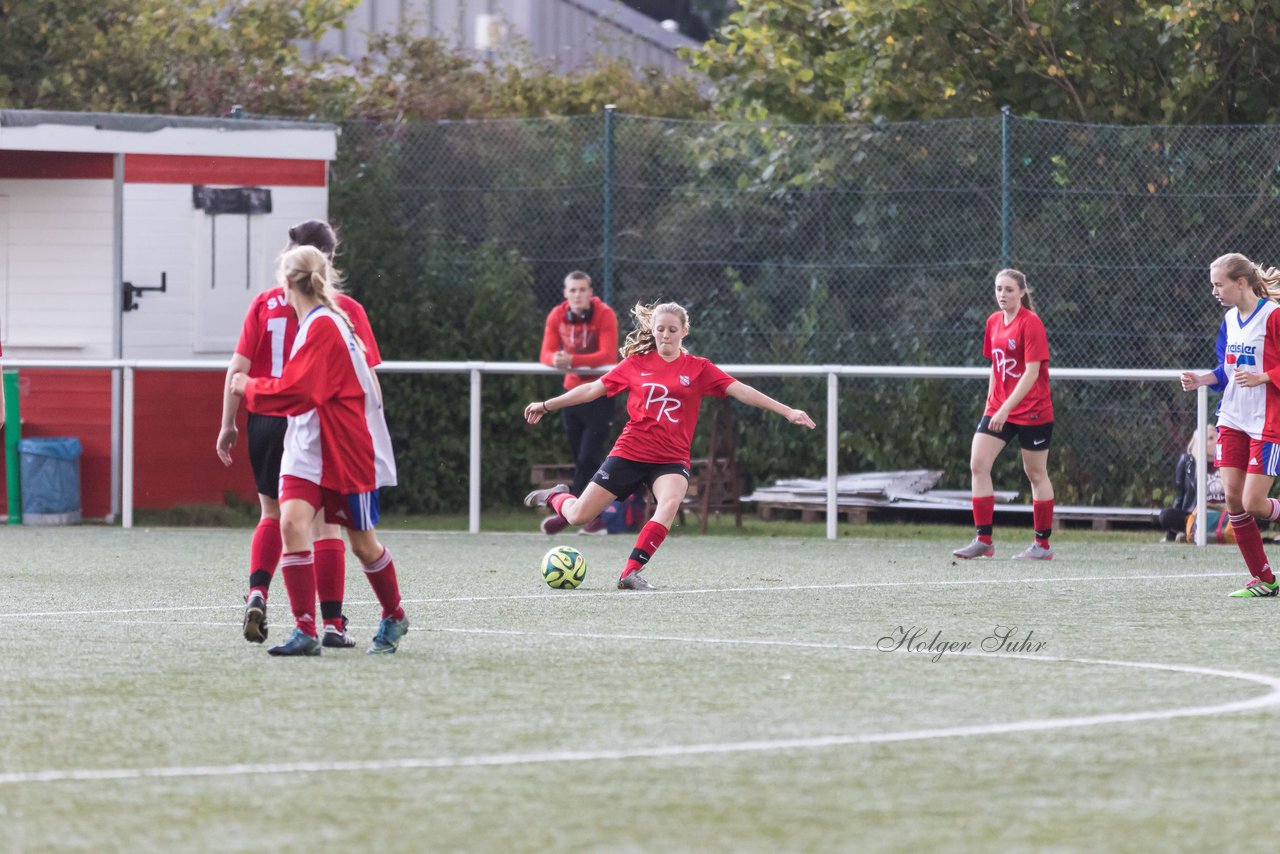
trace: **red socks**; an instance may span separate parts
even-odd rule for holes
[[[325,626],[334,626],[338,631],[342,631],[341,620],[345,581],[345,544],[341,538],[316,540],[313,545],[315,574],[321,618]]]
[[[254,531],[251,543],[249,584],[250,592],[257,591],[266,599],[271,581],[282,554],[282,540],[279,519],[262,518]]]
[[[576,498],[570,493],[565,492],[554,495],[548,500],[548,504],[555,512],[563,517],[561,510],[562,505],[568,500]]]
[[[1266,583],[1275,583],[1275,578],[1265,553],[1260,532],[1253,516],[1248,513],[1229,516],[1231,527],[1235,535],[1237,544],[1251,575]]]
[[[1048,540],[1052,530],[1053,519],[1054,501],[1050,500],[1033,500],[1033,526],[1036,542],[1044,548],[1049,548]]]
[[[995,497],[991,496],[973,496],[971,501],[974,521],[978,540],[985,543],[991,543]]]
[[[389,617],[395,620],[404,619],[404,612],[400,605],[401,599],[394,564],[389,550],[384,548],[381,557],[372,564],[361,564],[365,574],[382,608],[382,615],[384,619]]]
[[[668,533],[668,528],[652,520],[645,524],[638,536],[635,545],[620,577],[625,578],[631,574],[644,568],[647,563],[665,539]]]
[[[281,560],[281,570],[292,611],[299,629],[313,637],[317,636],[315,617],[316,585],[313,556],[311,551],[286,553]]]

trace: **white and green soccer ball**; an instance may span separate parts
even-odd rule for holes
[[[585,578],[586,568],[585,557],[576,549],[566,546],[556,546],[549,550],[542,559],[541,568],[543,578],[550,587],[557,589],[573,589],[578,587]]]

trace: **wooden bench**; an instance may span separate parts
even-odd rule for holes
[[[1067,521],[1087,521],[1094,531],[1107,531],[1114,524],[1130,524],[1148,521],[1155,525],[1159,518],[1160,508],[1139,508],[1072,505],[1057,505],[1054,509],[1054,528],[1061,529]],[[842,498],[837,503],[837,514],[850,524],[866,524],[871,510],[884,510],[902,512],[943,512],[966,513],[971,511],[961,504],[908,500],[889,502]],[[826,499],[796,499],[781,501],[756,501],[757,516],[764,521],[772,520],[776,510],[799,511],[801,521],[810,522],[821,521],[826,518]],[[1012,513],[1029,516],[1033,511],[1031,504],[995,504],[995,514]]]

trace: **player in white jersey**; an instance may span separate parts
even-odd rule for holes
[[[1230,523],[1252,579],[1244,588],[1229,595],[1240,598],[1276,596],[1280,589],[1264,551],[1261,535],[1254,517],[1280,519],[1280,501],[1267,497],[1275,478],[1280,472],[1280,445],[1276,444],[1275,422],[1280,421],[1274,383],[1280,380],[1280,306],[1273,299],[1280,284],[1280,270],[1264,271],[1243,255],[1233,253],[1221,256],[1210,265],[1210,277],[1214,297],[1227,309],[1218,338],[1219,367],[1208,373],[1183,372],[1181,379],[1183,390],[1190,391],[1203,386],[1225,386],[1219,411],[1216,459],[1222,477]]]

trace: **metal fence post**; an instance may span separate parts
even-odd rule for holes
[[[470,449],[469,472],[468,531],[474,534],[480,532],[481,494],[481,467],[480,462],[481,450],[482,386],[482,371],[474,367],[470,372],[470,382],[469,443]]]
[[[1001,151],[1000,155],[1001,173],[1001,267],[1008,268],[1011,264],[1010,241],[1009,233],[1011,220],[1009,140],[1010,109],[1007,105],[1001,108],[1000,126]]]
[[[613,301],[613,222],[615,151],[615,105],[609,104],[604,107],[604,173],[602,227],[603,234],[602,253],[602,299],[605,304],[611,305]]]
[[[826,464],[827,482],[826,538],[830,540],[837,539],[839,511],[838,503],[839,449],[839,403],[838,394],[839,380],[837,370],[833,367],[827,374]]]
[[[121,486],[120,501],[122,528],[129,529],[133,527],[134,515],[135,422],[135,368],[126,365],[123,369],[123,386],[121,402],[122,417],[120,451],[120,482]]]

